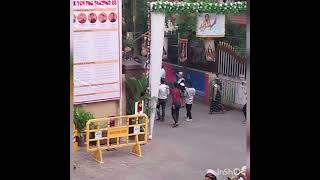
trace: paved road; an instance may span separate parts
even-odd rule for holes
[[[242,167],[246,162],[246,127],[242,122],[244,119],[242,112],[234,110],[228,111],[224,114],[209,115],[207,106],[201,103],[196,102],[193,106],[193,122],[187,122],[182,119],[186,112],[185,108],[181,110],[180,125],[178,128],[171,128],[173,121],[170,115],[169,107],[167,107],[167,116],[165,122],[155,122],[154,138],[146,145],[142,146],[142,153],[143,157],[139,158],[130,154],[131,148],[123,148],[108,152],[103,152],[104,164],[95,163],[90,154],[86,153],[83,147],[75,154],[74,158],[77,168],[74,172],[73,176],[73,180],[199,180],[204,179],[204,174],[206,169],[211,168],[215,170],[228,168],[231,169]],[[223,175],[218,179],[226,179]]]

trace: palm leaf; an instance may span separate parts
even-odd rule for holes
[[[126,110],[128,114],[134,114],[135,106],[135,102],[142,100],[147,101],[150,99],[145,93],[147,89],[148,85],[148,78],[145,76],[143,76],[139,78],[138,79],[134,77],[127,77],[126,80],[125,85],[126,83],[127,102],[127,110]],[[146,107],[145,109],[147,110]]]

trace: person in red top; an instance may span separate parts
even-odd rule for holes
[[[172,90],[171,88],[172,102],[172,106],[171,110],[172,112],[172,116],[174,120],[174,122],[175,122],[173,126],[174,128],[178,126],[179,124],[178,125],[179,116],[179,112],[181,105],[181,93],[179,88],[178,87],[178,83],[175,82],[174,84],[174,88]]]

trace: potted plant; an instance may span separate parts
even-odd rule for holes
[[[86,112],[81,106],[76,106],[74,109],[74,122],[75,126],[78,131],[79,137],[79,146],[84,146],[85,138],[85,130],[87,121],[91,119],[94,119],[94,117],[90,112]]]

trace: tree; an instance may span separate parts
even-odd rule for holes
[[[226,36],[224,40],[232,45],[239,54],[244,55],[246,54],[246,27],[226,21]]]

